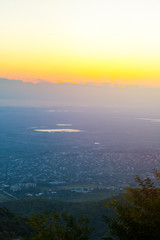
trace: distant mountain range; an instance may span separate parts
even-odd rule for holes
[[[109,84],[105,84],[102,86],[96,86],[89,84],[83,84],[61,83],[50,83],[43,81],[37,81],[37,83],[25,82],[17,80],[12,80],[0,78],[0,105],[3,106],[9,105],[10,106],[37,106],[41,107],[46,106],[86,106],[103,107],[126,108],[159,108],[160,98],[159,100],[160,92],[160,88],[141,88],[137,86],[130,85],[122,87],[115,85],[114,87],[110,87]]]

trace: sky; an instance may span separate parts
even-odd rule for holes
[[[54,0],[0,0],[0,29],[1,33],[0,44],[0,78],[13,79],[37,83],[38,82],[45,81],[56,83],[63,83],[92,84],[98,86],[108,83],[114,86],[135,85],[142,87],[160,88],[160,33],[159,29],[160,17],[160,0]]]

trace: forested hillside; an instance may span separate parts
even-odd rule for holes
[[[5,207],[14,212],[24,217],[27,217],[31,215],[31,214],[35,214],[40,212],[42,213],[47,210],[48,211],[52,212],[57,211],[60,213],[64,213],[78,217],[82,216],[80,215],[85,215],[85,216],[90,218],[90,225],[94,227],[95,229],[93,234],[92,235],[92,239],[96,239],[98,240],[106,233],[107,227],[103,220],[102,215],[105,215],[110,216],[113,211],[110,210],[105,207],[105,204],[107,200],[99,201],[74,203],[68,202],[63,202],[44,199],[25,199],[21,200],[11,201],[5,202],[0,204],[0,207]]]
[[[14,238],[16,238],[20,236],[25,237],[27,240],[30,234],[31,228],[26,223],[26,219],[23,218],[5,208],[0,208],[0,239],[3,240],[10,240]]]

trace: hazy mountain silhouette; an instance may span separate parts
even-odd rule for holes
[[[40,80],[42,81],[37,80],[37,83],[25,82],[17,80],[12,80],[0,78],[0,105],[23,106],[49,106],[53,105],[74,106],[90,106],[105,107],[128,108],[145,108],[152,107],[159,108],[160,100],[160,88],[142,88],[138,86],[130,86],[118,87],[119,86],[110,87],[107,83],[102,86],[96,86],[89,84],[83,84],[61,83],[50,83]]]

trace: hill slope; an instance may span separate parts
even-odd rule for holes
[[[22,199],[24,200],[11,201],[0,203],[0,207],[5,207],[18,214],[24,217],[40,212],[43,212],[44,210],[53,211],[57,211],[61,213],[66,213],[71,215],[78,216],[77,217],[83,214],[91,219],[91,225],[95,227],[95,230],[93,234],[93,238],[91,239],[100,239],[106,233],[107,229],[106,224],[103,222],[102,215],[111,215],[111,211],[109,210],[105,207],[105,203],[107,200],[100,201],[84,202],[79,203],[63,202],[44,199]]]
[[[0,239],[6,240],[10,240],[14,238],[16,238],[20,236],[24,237],[25,236],[27,240],[27,236],[28,237],[30,232],[30,228],[26,224],[26,220],[23,218],[19,216],[14,213],[13,213],[9,210],[5,208],[0,208]]]

